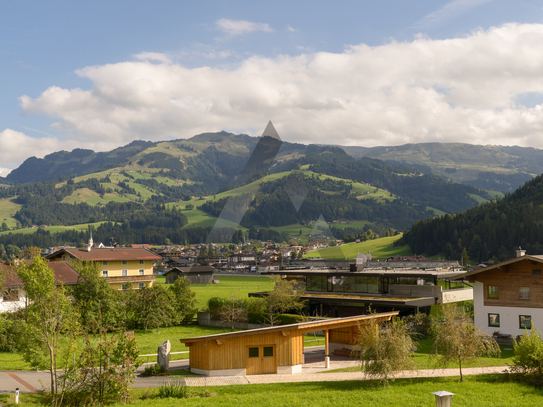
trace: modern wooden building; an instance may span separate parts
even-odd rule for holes
[[[302,372],[304,343],[303,338],[304,334],[317,331],[323,331],[325,335],[325,363],[329,367],[329,354],[336,349],[343,348],[352,349],[356,343],[359,333],[359,326],[373,319],[379,321],[388,321],[400,312],[395,311],[385,313],[321,320],[235,332],[183,339],[179,340],[188,346],[190,351],[190,367],[192,372],[209,376],[240,376],[260,374],[290,374]]]

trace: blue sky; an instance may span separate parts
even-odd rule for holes
[[[28,1],[0,2],[0,175],[5,175],[29,157],[79,147],[105,151],[136,139],[163,140],[189,137],[202,132],[223,130],[259,135],[270,118],[284,141],[371,146],[437,141],[543,147],[543,46],[543,6],[540,1],[472,0],[434,1],[210,1],[189,2],[177,1]]]

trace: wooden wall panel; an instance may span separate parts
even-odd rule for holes
[[[301,332],[289,331],[287,336],[283,336],[281,332],[238,337],[220,340],[220,344],[215,340],[210,340],[202,342],[195,342],[190,348],[190,363],[191,367],[209,370],[236,369],[246,368],[247,348],[252,346],[275,345],[277,366],[287,366],[301,364],[303,360],[303,336]]]
[[[543,268],[540,264],[533,264],[528,260],[511,264],[497,269],[493,269],[476,276],[476,280],[484,284],[484,306],[491,306],[520,307],[533,308],[538,308],[543,307],[543,275],[534,275],[533,270]],[[530,287],[530,300],[525,300],[519,299],[519,287]],[[488,298],[488,286],[498,286],[498,299]]]

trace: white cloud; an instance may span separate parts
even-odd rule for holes
[[[414,28],[423,29],[436,27],[437,26],[445,21],[456,17],[467,12],[472,9],[494,0],[452,0],[436,11],[429,14],[414,24]]]
[[[268,24],[262,23],[256,23],[247,21],[239,20],[232,20],[223,18],[216,22],[216,27],[220,30],[231,36],[245,34],[256,31],[272,32],[273,30]]]
[[[66,148],[62,142],[56,138],[50,137],[34,138],[20,132],[10,129],[6,129],[0,133],[0,163],[9,168],[0,168],[0,176],[4,176],[28,158],[34,156],[41,158],[50,153],[61,150]]]
[[[154,52],[142,52],[133,56],[135,57],[135,58],[142,61],[155,61],[163,63],[169,64],[172,62],[171,60],[166,54]]]
[[[350,47],[342,53],[312,52],[296,56],[250,57],[232,70],[206,67],[190,69],[177,64],[155,64],[144,61],[127,62],[82,68],[77,74],[94,82],[91,89],[63,89],[53,85],[36,98],[22,96],[20,100],[24,111],[58,118],[56,128],[78,135],[87,148],[104,149],[124,144],[136,139],[163,140],[169,138],[189,137],[202,132],[235,129],[263,129],[270,118],[285,141],[372,146],[434,141],[516,145],[543,147],[543,106],[528,107],[518,104],[518,95],[543,93],[543,25],[510,24],[474,33],[467,37],[439,40],[421,37],[412,41],[372,47],[362,44]]]

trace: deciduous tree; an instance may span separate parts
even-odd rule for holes
[[[396,371],[407,369],[411,369],[415,367],[415,363],[412,358],[416,344],[411,335],[406,324],[398,318],[393,318],[390,323],[380,323],[375,319],[371,319],[363,322],[359,327],[361,333],[357,341],[356,350],[360,353],[361,368],[368,377],[379,380],[382,385],[386,386],[390,380],[394,380],[392,373]]]
[[[26,321],[23,325],[23,333],[18,344],[24,359],[33,366],[47,369],[50,373],[50,390],[52,405],[57,406],[61,405],[64,394],[64,390],[58,380],[60,371],[68,366],[75,344],[75,337],[79,329],[77,316],[74,312],[63,286],[56,286],[54,272],[47,266],[47,262],[40,257],[36,257],[31,263],[22,262],[17,268],[17,272],[23,283],[24,288],[31,303],[26,312]]]
[[[445,366],[450,362],[458,363],[460,374],[460,381],[463,381],[462,364],[470,360],[484,356],[499,356],[501,352],[499,347],[492,337],[478,328],[474,326],[472,319],[463,309],[454,304],[448,304],[441,307],[442,314],[432,319],[431,326],[431,331],[434,337],[434,346],[438,363]]]

